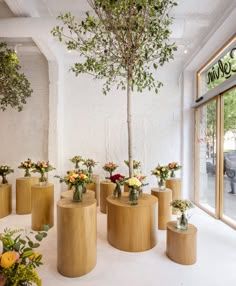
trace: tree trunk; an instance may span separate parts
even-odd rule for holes
[[[133,177],[133,146],[132,121],[132,104],[131,91],[131,87],[132,71],[131,67],[128,67],[127,82],[127,118],[128,136],[128,151],[129,169],[129,176],[130,178]]]

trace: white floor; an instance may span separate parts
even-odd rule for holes
[[[180,286],[184,285],[189,286],[216,286],[235,285],[236,281],[236,231],[209,216],[196,208],[190,222],[198,228],[197,264],[186,266],[175,263],[168,259],[165,254],[166,240],[166,232],[158,230],[158,244],[152,249],[148,251],[139,253],[130,253],[118,250],[109,245],[106,239],[106,215],[101,213],[98,207],[97,216],[97,263],[95,267],[91,272],[84,276],[76,278],[68,278],[64,277],[57,272],[57,265],[56,224],[49,232],[48,236],[42,243],[40,247],[40,252],[43,253],[43,259],[44,265],[37,269],[42,279],[44,286],[84,285],[82,286],[125,286],[127,285],[144,286]],[[30,215],[19,215],[13,214],[0,220],[0,233],[6,227],[15,228],[24,227],[30,229],[31,221]]]

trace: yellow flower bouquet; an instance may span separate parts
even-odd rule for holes
[[[0,286],[26,286],[35,285],[40,286],[42,285],[41,280],[36,272],[35,268],[42,265],[41,258],[42,260],[42,255],[34,250],[40,246],[39,242],[43,240],[47,235],[46,231],[38,232],[34,235],[34,239],[31,239],[32,232],[29,234],[21,235],[26,231],[21,229],[15,230],[5,229],[3,233],[0,234]]]

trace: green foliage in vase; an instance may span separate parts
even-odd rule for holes
[[[14,50],[8,48],[6,43],[2,42],[0,45],[0,110],[5,111],[7,108],[9,106],[21,112],[25,103],[26,105],[26,98],[30,97],[33,91],[31,88],[30,83],[26,77],[24,73],[20,73],[20,69],[19,60]]]
[[[170,10],[178,4],[174,1],[168,0],[87,0],[93,11],[93,15],[90,15],[87,11],[85,19],[80,22],[69,12],[57,18],[62,21],[62,26],[53,27],[52,34],[65,44],[68,50],[74,50],[79,52],[80,57],[78,62],[73,65],[71,69],[77,76],[82,73],[87,73],[92,75],[97,79],[105,79],[103,87],[103,93],[107,94],[113,86],[127,91],[128,158],[129,164],[129,177],[133,176],[132,116],[131,113],[131,95],[134,90],[141,92],[146,89],[150,90],[154,89],[156,93],[163,84],[157,80],[155,70],[173,58],[173,53],[176,49],[176,45],[170,42],[171,26],[173,19],[169,14]]]

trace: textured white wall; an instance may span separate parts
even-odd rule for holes
[[[22,177],[24,173],[23,170],[17,168],[22,160],[29,158],[33,160],[46,160],[48,157],[48,112],[49,108],[48,103],[48,88],[49,84],[48,77],[48,65],[45,57],[41,54],[31,54],[27,55],[19,55],[20,59],[20,65],[22,66],[22,70],[30,81],[33,91],[32,97],[28,98],[27,103],[24,107],[23,111],[19,112],[10,108],[4,112],[0,111],[0,165],[5,164],[9,165],[16,171],[8,176],[9,182],[13,184],[13,201],[15,198],[15,179],[18,177]]]

